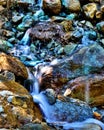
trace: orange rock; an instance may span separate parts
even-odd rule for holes
[[[97,112],[93,112],[94,117],[99,120],[102,118],[101,114],[100,114]]]
[[[1,53],[0,56],[0,70],[7,70],[12,72],[17,76],[19,76],[25,79],[28,78],[28,75],[26,67],[24,66],[22,62],[20,62],[20,60],[16,58],[5,54],[6,53]]]

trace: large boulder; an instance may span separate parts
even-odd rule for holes
[[[64,23],[60,23],[59,25],[59,23],[51,22],[39,22],[33,27],[35,28],[30,28],[32,29],[28,30],[29,34],[27,35],[30,35],[30,38],[32,41],[39,40],[43,42],[47,42],[46,43],[53,40],[58,42],[64,44],[67,42],[67,44],[70,37],[70,36],[71,35],[67,34],[67,30],[69,31],[71,29],[72,25],[72,21],[67,21],[65,26],[65,21]],[[67,25],[68,27],[68,28],[66,27]]]
[[[74,99],[67,97],[62,100],[61,98],[56,98],[55,102],[54,99],[56,97],[54,91],[53,91],[50,89],[46,89],[46,91],[41,92],[39,96],[40,97],[43,99],[42,101],[39,97],[38,99],[34,94],[33,97],[34,101],[40,102],[39,103],[39,104],[47,120],[47,122],[51,123],[68,122],[83,121],[87,119],[88,118],[89,118],[93,117],[93,113],[92,110],[88,104],[87,106],[87,103],[81,101],[76,99]],[[43,105],[43,100],[44,100],[44,104]]]
[[[91,74],[93,75],[84,76],[76,78],[75,79],[70,81],[68,84],[69,88],[70,88],[71,92],[70,96],[74,98],[78,98],[79,99],[87,102],[88,103],[93,106],[103,106],[104,102],[104,74]]]
[[[39,120],[43,119],[40,117],[42,117],[39,110],[35,104],[34,103],[31,96],[30,95],[26,89],[21,85],[14,81],[5,79],[5,76],[4,79],[0,77],[0,108],[0,128],[4,128],[19,127],[30,122],[30,123],[34,121],[34,120],[38,118]]]
[[[12,56],[7,55],[4,53],[0,53],[0,70],[2,71],[7,70],[12,72],[17,76],[19,76],[25,79],[29,78],[28,77],[27,69],[26,68],[20,60]]]

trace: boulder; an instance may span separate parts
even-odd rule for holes
[[[61,11],[61,7],[62,9],[61,5],[61,1],[59,0],[43,0],[43,9],[46,13],[54,15],[52,14],[55,14],[56,15],[60,13]]]
[[[47,90],[40,93],[40,97],[44,100],[45,100],[43,105],[42,99],[41,101],[39,97],[37,100],[37,97],[33,95],[34,102],[36,99],[38,103],[39,101],[39,104],[43,112],[46,117],[47,121],[50,123],[54,123],[59,124],[59,121],[61,126],[61,122],[68,122],[83,121],[89,118],[92,118],[93,114],[92,110],[89,105],[86,105],[88,104],[79,100],[67,97],[63,97],[65,98],[63,100],[58,98],[56,98],[56,101],[52,103],[53,102],[49,102],[52,101],[55,95],[53,93],[51,89],[49,92],[49,88],[47,92]]]
[[[62,3],[65,8],[67,11],[68,12],[79,12],[81,9],[80,1],[78,0],[62,0]]]
[[[32,41],[39,40],[43,42],[47,42],[46,43],[53,40],[55,41],[63,44],[68,43],[69,38],[70,40],[70,35],[67,34],[67,30],[69,31],[72,25],[72,22],[70,21],[65,22],[64,20],[64,23],[60,23],[59,25],[59,23],[51,22],[39,22],[33,27],[35,28],[30,28],[32,29],[28,30],[29,34],[28,35],[30,34],[30,38]]]
[[[83,6],[83,10],[85,15],[88,19],[93,19],[97,10],[97,5],[94,3],[89,3]]]
[[[26,68],[20,60],[12,56],[7,55],[4,53],[0,53],[0,70],[4,71],[5,70],[11,71],[12,72],[17,76],[19,76],[25,79],[29,78],[28,77],[27,69]]]
[[[21,85],[16,82],[11,80],[6,80],[6,78],[4,82],[4,80],[0,79],[1,83],[0,81],[0,128],[9,128],[14,127],[12,128],[19,127],[30,122],[30,123],[34,121],[36,118],[37,120],[37,118],[41,120],[41,116],[42,117],[39,110],[35,104],[34,103],[31,96],[29,94],[27,90]]]
[[[103,86],[104,82],[104,75],[102,74],[91,74],[93,75],[84,76],[76,78],[73,80],[69,81],[68,85],[71,91],[71,92],[70,96],[74,98],[77,98],[81,100],[85,101],[91,105],[94,106],[103,106],[104,102],[104,84]]]
[[[99,32],[103,33],[104,35],[104,21],[102,21],[98,23],[97,22],[96,26]]]

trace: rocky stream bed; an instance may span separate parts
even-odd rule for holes
[[[3,130],[75,130],[104,130],[104,0],[0,0],[0,129]]]

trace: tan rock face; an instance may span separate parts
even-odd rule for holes
[[[30,122],[33,122],[37,117],[40,121],[41,120],[41,116],[42,117],[38,108],[36,105],[34,105],[32,98],[29,94],[27,90],[22,86],[14,81],[3,81],[5,82],[0,82],[0,128],[6,128],[15,127],[19,127]]]
[[[87,18],[93,19],[97,10],[97,5],[94,3],[90,3],[83,6],[84,15],[85,14]]]
[[[79,0],[62,0],[63,4],[65,8],[68,12],[76,12],[80,11],[81,7]]]
[[[90,105],[95,106],[99,106],[104,105],[104,75],[98,75],[94,74],[92,75],[79,77],[75,79],[70,81],[68,85],[69,85],[72,92],[71,91],[71,96],[75,98],[77,98],[85,101],[89,103]]]
[[[43,10],[51,14],[59,14],[61,11],[61,7],[62,9],[61,5],[61,1],[59,0],[43,0]]]
[[[17,76],[19,76],[25,79],[29,76],[28,75],[26,68],[21,62],[19,62],[21,61],[16,58],[11,56],[9,56],[3,53],[1,53],[0,56],[0,70],[7,70],[12,72]]]

